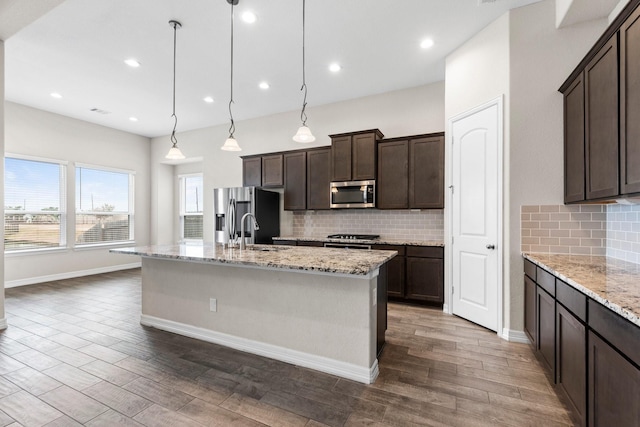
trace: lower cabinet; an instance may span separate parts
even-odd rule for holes
[[[525,275],[525,319],[524,330],[534,347],[536,347],[537,338],[536,317],[536,283],[530,278]]]
[[[541,355],[543,361],[553,376],[555,373],[555,298],[538,286],[536,302],[537,308],[537,321],[536,323],[538,332],[536,349]]]
[[[391,245],[374,245],[371,249],[380,250],[388,250],[397,251],[398,255],[392,259],[387,264],[387,296],[394,298],[404,298],[405,294],[405,246]]]
[[[557,303],[556,324],[556,383],[563,389],[572,410],[576,417],[576,424],[581,426],[585,425],[586,395],[586,360],[585,356],[586,342],[586,327],[572,313],[561,305]]]

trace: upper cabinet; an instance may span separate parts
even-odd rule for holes
[[[331,148],[321,148],[319,149],[311,149],[307,151],[306,161],[307,163],[306,167],[307,195],[306,199],[307,203],[306,208],[310,210],[330,209],[330,172],[331,152]]]
[[[378,142],[377,209],[440,209],[444,207],[444,133],[438,133],[391,139]]]
[[[377,154],[376,145],[378,140],[385,136],[377,129],[344,134],[330,135],[332,141],[331,150],[331,181],[339,181],[368,180],[376,178],[376,158]]]
[[[282,187],[284,183],[283,168],[283,154],[269,154],[267,155],[262,155],[246,156],[242,157],[243,161],[243,186],[272,187]]]
[[[623,10],[560,88],[564,96],[564,147],[565,203],[576,203],[588,201],[605,201],[628,195],[637,196],[640,191],[640,11],[637,7],[640,2],[632,1]]]

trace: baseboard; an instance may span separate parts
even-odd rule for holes
[[[8,324],[6,318],[1,318],[0,321],[0,330],[3,330],[7,328],[8,326]]]
[[[379,372],[377,358],[369,369],[352,364],[332,359],[257,341],[234,336],[214,331],[181,323],[142,314],[140,324],[205,341],[214,343],[239,350],[331,374],[367,384],[373,383],[377,377]]]
[[[33,277],[9,281],[5,282],[4,287],[9,288],[29,285],[53,281],[68,279],[92,275],[136,268],[141,267],[141,262],[135,262],[137,263],[124,264],[85,270],[81,270],[43,276]]]
[[[501,337],[506,340],[512,342],[529,344],[530,342],[527,336],[524,331],[517,331],[508,329],[503,327],[503,331]]]
[[[447,304],[443,304],[443,308],[442,309],[443,313],[447,314],[451,314],[451,312],[448,305]]]

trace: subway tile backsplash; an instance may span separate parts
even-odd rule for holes
[[[325,237],[331,234],[341,233],[378,234],[383,238],[417,241],[429,241],[436,240],[441,242],[444,238],[444,221],[443,210],[422,210],[418,211],[406,210],[384,210],[366,209],[362,210],[351,209],[347,210],[311,211],[293,212],[293,227],[292,231],[294,237]]]
[[[622,205],[610,204],[608,205],[541,205],[521,207],[521,251],[527,252],[592,255],[603,255],[640,264],[640,205]]]

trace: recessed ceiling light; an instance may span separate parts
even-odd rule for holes
[[[128,59],[124,61],[127,65],[133,68],[136,68],[140,66],[141,64],[135,59]]]
[[[329,65],[329,70],[333,72],[337,72],[341,70],[342,67],[337,63],[333,63]]]
[[[51,94],[50,92],[50,96],[54,98],[58,99],[62,98],[62,95],[56,92],[52,92]]]
[[[204,102],[209,103],[213,103],[214,101],[214,99],[210,96],[206,96],[208,97],[203,98]]]
[[[266,82],[263,82],[259,83],[259,88],[260,88],[264,90],[269,89],[270,85]]]
[[[138,118],[134,117],[129,117],[129,120],[133,122],[137,122],[138,120]]]
[[[434,41],[431,39],[424,39],[420,44],[421,48],[426,49],[430,48],[434,45]]]
[[[247,23],[252,23],[256,22],[257,18],[256,14],[251,11],[245,11],[242,15],[242,20]]]

